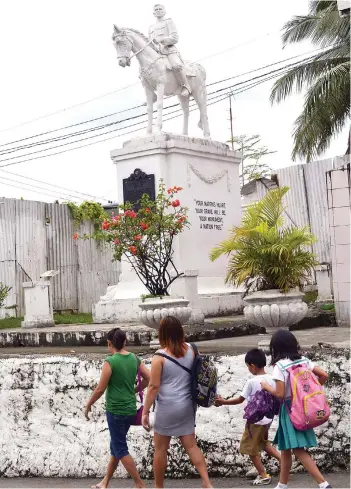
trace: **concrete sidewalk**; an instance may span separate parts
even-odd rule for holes
[[[58,488],[62,489],[75,488],[88,488],[100,481],[95,479],[71,479],[49,478],[24,478],[0,479],[0,488]],[[245,478],[227,478],[213,479],[212,481],[215,488],[246,488],[253,487],[252,482]],[[331,484],[333,488],[350,488],[350,473],[346,471],[325,475],[326,480]],[[289,483],[289,488],[317,488],[318,486],[314,480],[307,474],[292,474]],[[167,480],[165,486],[171,488],[201,488],[201,481],[198,479],[180,479],[178,480]],[[129,479],[113,479],[109,487],[112,488],[132,488],[134,483]],[[274,477],[271,485],[266,487],[274,488],[278,481],[278,477]],[[153,487],[153,481],[147,481],[146,483],[149,488]]]
[[[264,334],[233,337],[204,341],[196,342],[202,353],[227,354],[232,355],[244,353],[249,349],[259,345],[268,343],[274,330]],[[329,328],[324,327],[307,330],[302,330],[294,332],[302,348],[308,348],[319,343],[332,343],[334,346],[342,348],[350,348],[350,330],[347,328],[339,328],[335,327]],[[106,346],[58,347],[42,347],[28,347],[0,348],[0,357],[28,355],[65,355],[94,354],[98,356],[106,356],[107,350]],[[141,346],[137,347],[131,346],[128,350],[138,353],[152,353],[147,346]]]

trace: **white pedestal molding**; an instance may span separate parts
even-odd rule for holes
[[[177,195],[182,205],[189,209],[188,215],[191,226],[179,235],[175,241],[174,260],[178,270],[198,270],[198,297],[193,309],[199,309],[206,316],[231,314],[242,310],[242,291],[225,285],[224,280],[226,274],[227,258],[223,257],[214,262],[209,261],[209,254],[212,248],[228,237],[228,232],[241,221],[241,210],[239,177],[240,153],[231,151],[226,144],[214,141],[163,133],[134,139],[123,144],[123,148],[111,151],[111,157],[116,166],[118,187],[118,199],[120,203],[129,198],[124,193],[127,187],[136,198],[142,189],[148,189],[148,182],[154,178],[156,192],[161,178],[167,187],[179,186],[184,189]],[[119,283],[108,288],[107,292],[93,307],[93,317],[95,323],[121,323],[137,321],[139,314],[140,295],[148,293],[128,265],[122,262],[122,271]],[[178,289],[176,295],[180,297],[186,297],[185,292]]]
[[[47,327],[55,325],[53,314],[51,285],[49,281],[40,280],[40,281],[27,282],[23,283],[24,295],[25,311],[24,320],[21,324],[22,328],[26,328]]]
[[[282,293],[278,290],[267,290],[255,292],[247,296],[244,300],[248,304],[244,309],[244,314],[247,321],[254,324],[265,327],[287,327],[300,321],[304,318],[308,310],[307,304],[302,301],[304,294],[296,291],[290,291],[286,294]]]

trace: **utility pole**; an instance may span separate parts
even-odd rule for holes
[[[229,98],[229,108],[230,122],[231,140],[232,149],[234,152],[234,140],[233,125],[232,108],[232,93],[230,93]]]
[[[242,188],[244,185],[244,157],[243,150],[244,152],[243,143],[243,139],[242,137],[241,143],[241,147],[242,159],[241,163],[242,179]]]

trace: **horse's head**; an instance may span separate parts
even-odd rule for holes
[[[131,53],[133,44],[133,40],[129,37],[125,29],[120,29],[114,24],[114,29],[112,37],[112,40],[117,52],[117,57],[119,65],[123,67],[130,66],[131,60]]]

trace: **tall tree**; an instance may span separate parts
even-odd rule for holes
[[[270,174],[271,170],[268,164],[262,162],[261,158],[270,154],[275,153],[275,151],[271,151],[265,146],[257,146],[261,143],[261,139],[260,135],[246,136],[248,135],[239,135],[228,142],[234,142],[234,148],[241,152],[243,156],[240,173],[240,178],[241,186],[252,180],[261,178]]]
[[[321,53],[312,56],[308,61],[294,67],[290,70],[277,81],[272,89],[271,98],[272,103],[278,103],[285,99],[294,92],[300,92],[307,88],[302,112],[295,121],[293,130],[294,144],[292,155],[294,160],[298,157],[311,161],[327,149],[333,137],[341,131],[349,120],[350,108],[350,15],[341,17],[338,11],[337,1],[315,0],[310,2],[309,14],[305,16],[296,16],[284,25],[282,39],[284,47],[289,44],[303,42],[308,40],[318,47],[326,49]]]

